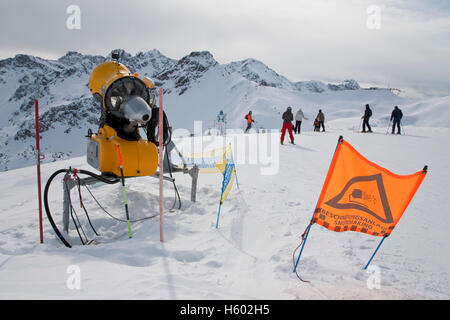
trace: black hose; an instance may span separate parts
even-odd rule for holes
[[[56,225],[53,219],[49,208],[48,201],[48,193],[49,187],[54,178],[58,175],[62,173],[68,173],[73,171],[70,169],[61,169],[54,172],[47,181],[44,191],[43,197],[44,207],[49,221],[55,233],[65,246],[70,248],[72,247],[68,242],[63,236]],[[110,179],[100,176],[89,171],[81,169],[77,171],[81,174],[88,175],[98,180],[108,184],[114,184],[120,181],[118,178]],[[82,242],[83,242],[77,226],[76,227],[79,235]],[[73,209],[72,205],[70,204],[72,209]],[[75,219],[74,221],[76,226]],[[73,219],[73,215],[71,214]]]
[[[153,108],[152,111],[152,115],[150,120],[148,121],[146,129],[147,136],[147,140],[153,143],[157,146],[159,146],[158,141],[156,137],[157,131],[156,133],[156,128],[160,126],[159,119],[159,108]],[[171,132],[170,132],[168,119],[164,111],[163,112],[163,125],[162,123],[163,131],[163,145],[166,146],[171,140]]]
[[[73,169],[59,169],[52,174],[47,181],[44,191],[43,197],[44,207],[49,221],[55,233],[65,246],[69,248],[72,247],[66,239],[65,239],[53,220],[48,203],[48,192],[50,185],[55,177],[60,174],[73,172]],[[119,177],[114,177],[111,179],[96,174],[87,170],[79,169],[77,173],[87,175],[107,184],[114,184],[120,182]],[[88,240],[84,231],[81,226],[80,222],[71,202],[69,193],[70,213],[75,225],[78,234],[82,243],[85,244],[83,240],[79,229],[77,223],[79,224],[82,232],[86,238],[86,242]],[[103,208],[87,186],[83,184],[95,201],[104,212],[114,219],[121,222],[127,222],[127,221],[117,218],[112,215],[104,208]],[[130,222],[139,222],[159,216],[157,215],[150,216],[135,220],[130,220]],[[87,216],[89,222],[96,235],[97,233],[91,222],[88,214],[83,204],[82,206]],[[181,201],[175,182],[173,181],[176,194],[181,207]],[[64,183],[68,193],[71,191],[69,191],[66,183]],[[78,188],[81,185],[78,176]],[[171,168],[170,170],[170,175],[172,176]],[[175,198],[174,207],[177,199]],[[73,215],[75,212],[76,220]]]

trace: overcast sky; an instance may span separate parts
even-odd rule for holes
[[[115,48],[122,48],[131,53],[158,49],[166,56],[178,59],[192,51],[209,50],[220,64],[252,57],[263,62],[292,81],[317,80],[328,82],[337,82],[347,79],[354,79],[364,85],[378,85],[418,91],[425,95],[450,95],[450,0],[307,0],[140,0],[81,0],[0,0],[0,58],[12,57],[20,52],[47,58],[58,58],[70,50],[88,54],[106,55]],[[77,5],[81,10],[80,29],[68,29],[67,20],[74,22],[66,9],[71,5]]]

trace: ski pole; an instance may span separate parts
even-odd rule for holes
[[[361,129],[363,118],[361,118],[359,124],[357,131],[361,131]]]
[[[122,190],[124,203],[126,216],[128,228],[128,232],[129,238],[132,238],[132,235],[130,223],[128,206],[127,201],[127,196],[125,186],[125,182],[124,178],[122,161],[120,149],[120,147],[121,146],[117,145],[117,149],[119,161],[120,170],[121,174]]]
[[[391,119],[387,128],[386,134],[390,133],[389,132],[390,126],[391,128],[392,119]]]
[[[257,125],[257,123],[255,120],[254,125],[255,123],[256,132],[259,133],[259,129]]]

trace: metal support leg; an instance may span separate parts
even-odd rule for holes
[[[190,175],[192,179],[191,192],[191,200],[192,202],[196,202],[196,198],[197,184],[198,179],[199,169],[197,165],[193,165],[195,166],[193,168],[189,170],[189,175]]]
[[[69,219],[70,211],[70,204],[69,195],[70,191],[75,185],[75,183],[71,177],[71,174],[67,173],[66,173],[63,179],[63,230],[67,232],[68,233],[69,232],[69,228],[70,218]]]
[[[72,177],[70,173],[66,173],[64,177],[63,184],[63,221],[63,231],[69,232],[70,216],[70,197],[69,193],[76,185],[76,184]],[[80,180],[80,185],[92,185],[99,182],[96,178],[88,177]]]

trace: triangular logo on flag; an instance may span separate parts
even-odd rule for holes
[[[398,175],[391,172],[370,161],[357,152],[351,145],[344,140],[340,140],[331,164],[314,214],[313,221],[333,231],[339,232],[348,231],[356,231],[378,236],[388,236],[399,221],[426,174],[425,170],[409,175]]]
[[[324,203],[336,209],[346,210],[347,209],[353,209],[362,211],[371,215],[375,218],[385,223],[392,223],[393,219],[389,204],[385,190],[383,179],[381,174],[378,174],[370,176],[354,177],[350,179],[341,192],[331,199]]]

